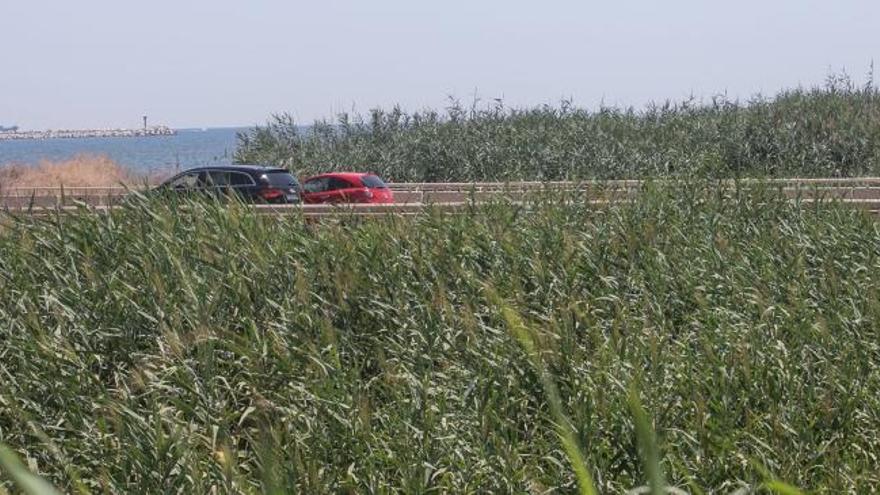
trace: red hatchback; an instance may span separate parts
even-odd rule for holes
[[[308,178],[302,184],[302,196],[303,202],[308,204],[327,203],[394,203],[393,193],[379,177],[373,174],[363,173],[327,173]]]

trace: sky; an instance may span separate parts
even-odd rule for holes
[[[262,123],[273,113],[289,112],[302,124],[343,111],[367,112],[370,108],[397,105],[409,110],[446,107],[451,96],[468,103],[502,98],[507,106],[555,104],[565,97],[588,109],[602,104],[640,107],[651,101],[680,100],[688,97],[707,98],[720,93],[744,100],[757,93],[772,95],[781,89],[822,84],[828,75],[846,70],[856,82],[865,83],[873,59],[880,63],[880,0],[741,0],[733,3],[710,0],[527,1],[509,0],[337,0],[154,0],[138,2],[111,0],[0,0],[0,125],[18,125],[25,129],[137,127],[146,113],[153,123],[175,127],[246,126]]]

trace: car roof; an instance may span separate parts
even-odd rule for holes
[[[187,173],[195,171],[212,170],[218,170],[235,171],[249,173],[287,172],[289,173],[289,170],[279,167],[271,167],[255,165],[218,165],[216,166],[207,166],[197,167],[181,171],[181,173]]]
[[[362,177],[376,174],[364,172],[331,172],[329,173],[325,173],[312,176],[307,178],[306,181],[314,179],[329,177],[333,177],[351,180],[360,180]]]

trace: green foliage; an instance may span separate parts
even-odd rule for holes
[[[0,443],[0,473],[6,473],[17,485],[23,492],[29,495],[58,495],[58,492],[49,484],[44,480],[31,474],[12,451]]]
[[[543,359],[531,333],[517,313],[501,299],[493,289],[488,288],[490,302],[500,307],[503,316],[513,336],[520,344],[531,362],[533,369],[540,377],[544,395],[546,399],[562,445],[574,472],[581,495],[593,495],[597,493],[593,479],[589,472],[584,455],[579,446],[571,421],[566,414],[558,388],[543,363]]]
[[[585,471],[601,494],[663,484],[685,490],[730,493],[743,487],[784,492],[790,485],[821,492],[871,493],[880,490],[880,334],[880,228],[866,213],[829,206],[818,209],[785,202],[772,191],[681,185],[647,186],[637,201],[596,209],[578,198],[552,198],[527,206],[492,203],[455,216],[430,212],[414,217],[328,222],[306,226],[300,217],[264,217],[237,205],[143,203],[102,214],[85,212],[41,219],[0,217],[0,441],[16,451],[32,471],[66,491],[169,493],[575,492]]]
[[[706,105],[692,101],[650,106],[641,111],[604,107],[594,112],[575,107],[564,101],[560,105],[514,110],[501,105],[464,107],[455,100],[444,112],[428,111],[407,113],[396,107],[392,111],[373,110],[368,117],[340,114],[335,122],[321,121],[308,128],[298,127],[289,115],[276,116],[266,125],[240,135],[236,160],[242,163],[267,163],[285,166],[302,175],[335,170],[369,170],[397,182],[490,181],[635,178],[665,176],[761,177],[772,176],[832,177],[880,174],[880,96],[871,84],[858,88],[847,77],[831,77],[824,88],[788,90],[770,99],[756,97],[744,104],[717,97]]]

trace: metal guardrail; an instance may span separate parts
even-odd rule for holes
[[[392,183],[388,186],[394,191],[396,204],[390,205],[347,205],[343,206],[319,205],[294,206],[308,215],[326,215],[325,209],[347,208],[351,211],[369,213],[358,208],[380,208],[380,212],[407,213],[409,207],[422,208],[426,204],[447,205],[486,201],[503,197],[512,201],[524,201],[537,198],[542,194],[556,192],[581,193],[591,201],[617,201],[632,198],[645,183],[641,181],[627,180],[621,181],[559,182],[515,182],[509,183],[487,182],[463,183]],[[19,211],[74,206],[83,203],[101,210],[117,203],[121,197],[134,190],[121,187],[75,187],[71,188],[37,187],[37,188],[0,189],[0,208]],[[820,198],[837,200],[874,211],[880,209],[880,178],[864,178],[772,179],[759,182],[779,188],[780,192],[791,198],[815,199]],[[288,207],[265,205],[256,207],[260,211],[288,211]],[[719,184],[733,184],[733,181],[720,181]],[[758,181],[740,181],[748,183]]]
[[[342,205],[320,204],[286,204],[270,205],[260,204],[247,206],[260,215],[291,216],[301,216],[308,219],[315,219],[329,217],[344,218],[348,216],[353,217],[374,217],[394,215],[415,215],[430,210],[446,213],[453,213],[465,211],[475,205],[467,203],[441,203],[432,205],[422,204],[346,204]],[[6,209],[7,213],[14,215],[43,216],[78,213],[83,211],[83,206],[34,207],[19,209]],[[105,213],[112,210],[114,206],[102,205],[100,206],[88,206],[88,211],[99,213]],[[185,209],[186,205],[180,206]]]
[[[628,179],[624,180],[548,181],[475,182],[413,182],[387,183],[392,190],[420,191],[439,190],[450,191],[532,189],[602,187],[640,187],[648,181],[643,180]],[[717,182],[726,184],[747,183],[783,184],[807,186],[852,186],[856,185],[880,187],[880,177],[850,177],[848,178],[779,178],[757,179],[722,179]],[[148,189],[153,186],[139,186],[130,187],[114,186],[64,186],[0,187],[1,193],[14,193],[59,194],[63,191],[70,194],[91,193],[123,194],[130,191]],[[651,182],[659,183],[676,180],[674,179],[652,179]]]
[[[468,212],[481,203],[455,202],[427,204],[418,203],[404,204],[354,204],[334,205],[326,204],[304,205],[300,204],[262,205],[249,205],[259,215],[289,216],[313,220],[328,218],[344,219],[349,217],[366,218],[374,218],[394,216],[411,216],[421,214],[427,211],[432,211],[448,214]],[[83,206],[59,206],[55,207],[35,207],[23,209],[7,209],[6,213],[11,215],[48,216],[79,213],[83,211]],[[874,214],[880,214],[880,199],[836,199],[836,203],[846,207],[862,209]],[[611,205],[627,202],[631,199],[595,199],[585,203],[598,209]],[[104,205],[102,206],[88,206],[89,211],[96,213],[105,213],[113,209],[113,206]],[[802,198],[802,203],[818,203],[825,200],[813,198]],[[513,203],[528,206],[529,202],[515,202]],[[0,209],[0,216],[4,213]]]
[[[636,179],[618,180],[551,181],[517,181],[501,182],[497,181],[489,182],[482,181],[466,182],[392,182],[386,184],[393,190],[458,190],[512,188],[541,188],[594,186],[639,187],[648,181]],[[880,177],[813,178],[800,178],[796,178],[738,179],[720,179],[718,183],[753,183],[819,185],[850,185],[854,184],[867,185],[871,184],[880,186]],[[20,190],[25,191],[59,191],[63,189],[67,191],[81,190],[86,191],[101,191],[106,190],[123,192],[133,190],[150,189],[153,185],[143,186],[138,185],[130,187],[116,186],[41,186],[2,188],[6,191]],[[659,183],[676,180],[659,178],[650,181]]]

